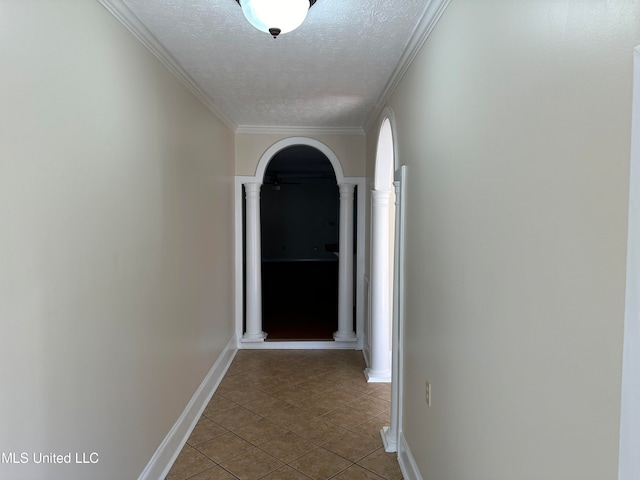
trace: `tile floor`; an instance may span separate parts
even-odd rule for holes
[[[379,432],[382,427],[389,424],[390,406],[390,384],[367,384],[363,375],[364,364],[362,352],[349,350],[240,350],[169,473],[166,480],[384,480],[402,480],[402,475],[395,453],[385,453]]]

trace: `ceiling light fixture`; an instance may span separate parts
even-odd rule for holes
[[[235,0],[241,7],[246,18],[255,28],[266,33],[270,33],[274,39],[279,35],[292,31],[299,27],[305,20],[308,10],[315,4],[316,0]]]

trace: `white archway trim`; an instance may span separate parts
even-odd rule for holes
[[[387,106],[383,112],[382,121],[380,122],[374,174],[374,190],[386,190],[391,191],[393,184],[395,171],[398,169],[397,158],[397,146],[394,140],[396,138],[395,129],[395,120],[392,110]],[[390,158],[391,164],[388,163]]]
[[[336,154],[331,149],[321,142],[314,139],[303,137],[290,137],[281,140],[270,146],[263,154],[257,166],[255,177],[262,182],[269,163],[276,154],[287,147],[298,145],[305,145],[313,147],[322,152],[328,158],[331,163],[336,176],[337,183],[340,184],[345,182],[342,166]]]
[[[336,177],[337,183],[348,183],[356,185],[357,212],[356,239],[357,248],[356,263],[356,336],[355,349],[363,350],[364,314],[365,297],[364,284],[365,260],[365,209],[366,181],[365,177],[345,177],[343,169],[338,157],[328,146],[312,138],[300,137],[288,137],[275,143],[264,152],[260,159],[255,176],[236,176],[234,192],[235,222],[235,327],[238,349],[337,349],[354,348],[353,342],[336,342],[332,340],[313,342],[260,342],[252,343],[240,342],[243,335],[244,311],[244,304],[243,300],[245,279],[243,270],[243,215],[242,211],[243,199],[243,184],[250,183],[262,183],[267,166],[273,155],[287,147],[297,145],[305,145],[313,147],[324,153],[333,166]]]

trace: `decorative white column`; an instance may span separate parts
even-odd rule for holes
[[[391,297],[390,293],[389,230],[389,208],[390,190],[372,190],[372,230],[371,253],[371,272],[370,276],[371,288],[371,328],[370,367],[364,371],[368,382],[391,382],[390,334],[390,325],[391,315],[390,304]]]
[[[340,197],[339,262],[338,327],[338,331],[333,336],[335,341],[356,341],[356,336],[353,327],[354,283],[354,257],[353,253],[354,245],[354,198],[355,184],[339,184]]]
[[[386,452],[396,452],[397,450],[399,427],[399,402],[400,380],[400,371],[399,367],[400,361],[399,340],[400,342],[400,290],[401,286],[400,265],[400,246],[401,240],[400,236],[401,218],[401,181],[394,181],[395,195],[395,220],[394,243],[394,270],[393,286],[392,355],[392,369],[391,410],[390,425],[381,429],[381,435]]]
[[[241,340],[243,342],[263,342],[267,335],[262,330],[262,297],[261,274],[261,250],[260,215],[260,183],[246,183],[245,187],[246,197],[246,224],[245,228],[246,238],[246,330]]]

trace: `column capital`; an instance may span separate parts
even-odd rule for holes
[[[371,190],[372,204],[373,206],[377,206],[384,207],[389,205],[389,201],[391,193],[391,190]]]
[[[353,193],[355,190],[355,184],[343,183],[339,184],[338,183],[339,190],[342,196],[342,194],[348,195],[349,194],[353,195]]]
[[[245,187],[246,197],[259,197],[262,184],[254,182],[255,183],[245,183],[244,185]]]

